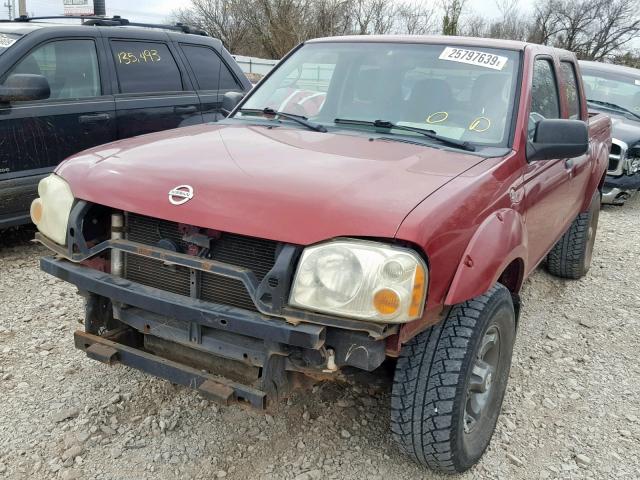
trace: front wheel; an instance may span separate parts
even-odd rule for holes
[[[466,471],[478,461],[490,443],[501,407],[508,379],[515,336],[515,313],[510,292],[503,285],[497,284],[485,294],[454,307],[445,320],[416,336],[404,346],[397,364],[393,383],[391,407],[391,426],[394,438],[402,450],[420,464],[440,472],[450,473]]]

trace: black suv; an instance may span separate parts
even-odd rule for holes
[[[151,132],[217,120],[223,117],[221,107],[224,94],[231,91],[243,93],[252,88],[250,83],[220,41],[183,25],[169,26],[134,24],[118,17],[82,19],[82,24],[62,24],[43,17],[36,19],[23,18],[9,22],[0,22],[0,229],[29,222],[29,206],[35,197],[38,182],[65,158],[84,149],[108,142]]]

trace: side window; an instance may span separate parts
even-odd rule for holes
[[[227,67],[215,51],[208,47],[181,44],[181,47],[194,72],[199,88],[203,90],[242,90],[242,88],[237,82]]]
[[[62,40],[50,42],[38,47],[21,60],[8,74],[32,74],[41,75],[47,78],[51,91],[50,99],[74,99],[100,96],[102,92],[95,44],[93,40]]]
[[[538,121],[542,119],[547,119],[560,118],[560,109],[557,82],[552,62],[548,59],[537,59],[534,64],[532,87],[531,110],[528,130],[531,141],[535,133],[535,128]]]
[[[166,44],[154,42],[124,41],[112,41],[111,46],[117,73],[120,93],[146,93],[183,91],[181,74],[174,58]]]
[[[564,61],[561,64],[561,75],[566,86],[566,90],[569,112],[569,118],[574,119],[580,119],[580,99],[578,89],[577,78],[574,65],[570,62]]]

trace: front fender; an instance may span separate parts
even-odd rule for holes
[[[478,228],[468,244],[448,291],[445,301],[445,305],[455,305],[480,295],[490,289],[508,265],[515,260],[519,259],[524,263],[527,257],[526,253],[527,249],[524,219],[517,211],[505,208],[490,215]],[[522,278],[517,281],[519,289]]]

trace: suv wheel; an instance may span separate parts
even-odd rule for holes
[[[402,450],[420,464],[437,471],[449,473],[466,471],[478,461],[488,446],[494,431],[507,384],[515,335],[515,312],[510,292],[503,285],[497,284],[485,294],[453,307],[445,320],[416,336],[404,346],[397,364],[393,383],[391,407],[391,425],[394,438]]]
[[[554,276],[571,279],[578,279],[584,276],[590,268],[597,229],[601,202],[600,192],[596,191],[588,211],[579,214],[573,222],[568,230],[554,246],[547,256],[547,270]]]

